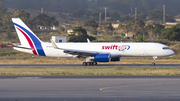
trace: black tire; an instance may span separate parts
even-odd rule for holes
[[[97,62],[93,62],[93,65],[97,65]]]
[[[152,65],[154,66],[155,64],[153,61]]]
[[[85,62],[83,62],[83,66],[86,66],[88,64]]]
[[[91,62],[87,62],[87,65],[90,66],[91,64]]]
[[[91,65],[93,65],[93,62],[90,62]]]

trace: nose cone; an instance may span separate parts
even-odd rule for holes
[[[173,55],[175,53],[171,50],[168,51],[169,56]]]

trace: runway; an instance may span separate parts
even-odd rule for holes
[[[86,67],[81,64],[0,64],[0,67]],[[154,66],[153,66],[150,64],[97,64],[99,65],[89,66],[85,66],[88,67],[97,67],[95,66],[100,67],[107,67],[112,68],[116,66],[129,67],[170,67],[168,68],[175,67],[180,67],[180,64],[157,64]]]
[[[0,101],[57,101],[153,101],[178,101],[180,98],[180,76],[0,76]]]

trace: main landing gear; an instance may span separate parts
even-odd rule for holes
[[[97,62],[93,60],[95,59],[92,57],[86,57],[86,62],[83,62],[83,64],[84,66],[97,65]]]
[[[83,62],[84,67],[85,66],[96,65],[97,65],[97,62]]]
[[[153,65],[154,67],[156,60],[154,60],[158,57],[157,56],[153,56],[153,61],[151,65]]]

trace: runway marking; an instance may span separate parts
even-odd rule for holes
[[[149,86],[160,85],[167,84],[165,85],[171,84],[175,84],[180,82],[169,82],[167,83],[159,83],[147,84],[133,85],[119,86],[109,87],[105,87],[98,89],[101,91],[105,89],[113,88],[117,88],[130,87],[136,87],[145,86]]]
[[[18,79],[40,79],[42,77],[17,77],[19,78],[15,78]]]

